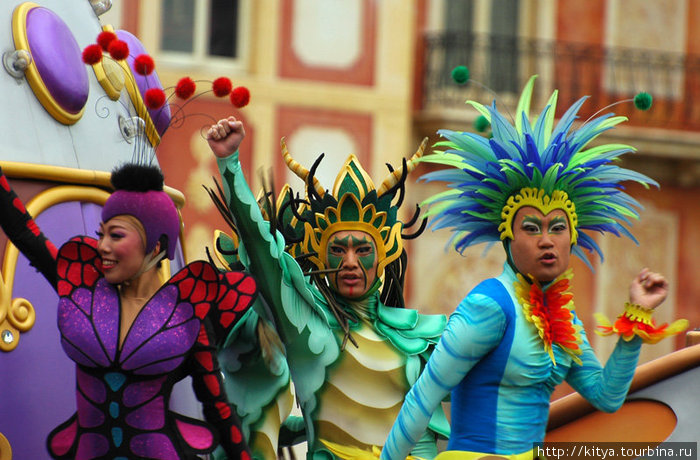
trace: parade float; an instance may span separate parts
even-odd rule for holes
[[[0,21],[3,25],[0,89],[2,95],[0,163],[11,184],[49,239],[59,244],[78,234],[93,235],[100,218],[100,208],[110,192],[109,173],[116,164],[132,159],[134,152],[156,148],[171,119],[166,110],[148,112],[142,98],[146,90],[160,85],[155,74],[147,81],[141,81],[128,67],[108,59],[89,67],[83,62],[82,53],[101,31],[112,29],[99,18],[110,7],[110,0],[38,0],[31,2],[12,0],[0,3]],[[0,460],[49,458],[45,444],[48,433],[75,410],[75,373],[60,345],[56,319],[57,297],[53,289],[0,232]],[[639,368],[627,402],[615,415],[596,412],[575,394],[553,403],[547,441],[686,441],[698,439],[696,423],[698,403],[692,393],[700,364],[700,350],[697,345],[659,359]],[[173,395],[180,413],[195,413],[197,408],[188,385],[182,385],[183,391]],[[641,412],[653,415],[652,433],[638,429]],[[125,31],[114,31],[136,50],[142,48],[137,38]],[[181,208],[185,197],[175,189],[166,189]],[[175,271],[185,263],[181,247],[171,269]],[[636,427],[624,432],[623,424]]]
[[[545,445],[556,443],[603,445],[618,447],[629,446],[646,446],[653,449],[662,446],[679,446],[696,443],[700,436],[696,421],[700,406],[700,401],[693,395],[697,380],[700,375],[700,331],[690,331],[687,336],[687,347],[639,366],[636,371],[627,399],[621,408],[613,413],[604,413],[595,409],[578,394],[572,394],[554,401],[551,408]]]
[[[10,183],[47,237],[58,246],[76,234],[94,235],[100,219],[100,209],[110,192],[109,173],[116,165],[131,160],[134,155],[153,155],[172,118],[167,105],[154,111],[144,105],[144,94],[149,89],[162,87],[155,72],[145,76],[132,71],[133,58],[146,51],[134,35],[101,22],[100,16],[111,7],[111,0],[87,1],[42,0],[26,2],[12,0],[0,4],[3,70],[0,74],[0,91],[2,95],[0,164]],[[0,459],[47,459],[46,439],[49,432],[74,411],[76,382],[73,367],[61,347],[56,321],[57,296],[54,290],[7,238],[0,234]],[[83,51],[104,30],[113,31],[129,48],[129,56],[121,61],[107,58],[89,66],[84,62]],[[180,392],[176,386],[172,404],[181,412],[196,415],[196,404],[190,388]],[[165,276],[185,265],[182,248],[178,246],[175,260],[163,267]],[[180,209],[184,203],[184,195],[168,186],[166,190]]]

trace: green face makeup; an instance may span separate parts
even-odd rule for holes
[[[566,231],[568,228],[567,223],[568,223],[566,218],[562,216],[558,216],[553,218],[550,222],[548,231],[551,233],[560,233]]]
[[[524,216],[521,226],[523,230],[533,235],[538,235],[542,234],[543,221],[538,217],[533,215]],[[561,216],[557,216],[552,218],[547,229],[548,233],[560,233],[568,229],[566,217]]]
[[[526,215],[523,219],[521,226],[521,228],[530,234],[542,234],[542,222],[540,218],[536,216],[530,215]]]
[[[331,236],[326,251],[327,268],[339,270],[339,271],[328,275],[331,285],[340,295],[350,298],[356,298],[366,293],[376,279],[377,252],[372,238],[363,232],[358,231],[350,233],[340,232],[336,235]]]
[[[352,236],[353,241],[353,245],[355,249],[361,264],[366,272],[370,270],[374,266],[376,259],[376,252],[372,243],[366,236],[361,239],[357,239]]]
[[[350,236],[343,238],[333,237],[329,243],[327,249],[327,259],[329,267],[328,268],[336,269],[339,268],[343,260],[343,256],[347,251],[348,244]]]
[[[372,241],[365,236],[361,238],[357,238],[353,235],[347,235],[345,238],[333,237],[328,245],[327,253],[327,257],[329,268],[339,268],[343,261],[343,257],[348,251],[351,246],[354,250],[365,273],[373,267],[376,260],[376,253]]]

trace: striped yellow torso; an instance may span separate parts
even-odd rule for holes
[[[358,328],[353,330],[353,336],[358,344],[358,348],[349,343],[338,360],[327,372],[326,382],[317,395],[320,407],[315,416],[316,439],[324,439],[346,445],[354,445],[360,447],[380,446],[384,443],[392,425],[396,419],[409,387],[405,372],[406,357],[401,353],[386,339],[375,333],[371,325],[363,321]]]

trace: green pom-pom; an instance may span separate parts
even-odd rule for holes
[[[469,70],[466,66],[460,65],[453,69],[451,74],[452,78],[456,83],[460,84],[464,84],[468,81],[470,77]]]
[[[484,132],[490,125],[489,121],[488,120],[485,116],[481,115],[474,120],[474,127],[477,132]]]
[[[645,111],[651,108],[652,104],[652,97],[649,93],[643,92],[639,92],[634,98],[634,104],[637,109]]]

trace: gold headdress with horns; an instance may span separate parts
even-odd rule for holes
[[[325,190],[315,176],[315,171],[323,157],[319,157],[309,171],[291,157],[283,138],[281,142],[282,154],[289,169],[306,182],[308,202],[297,211],[299,218],[295,218],[292,227],[298,228],[303,221],[303,238],[298,249],[303,253],[310,254],[308,260],[322,270],[328,267],[325,249],[330,236],[337,232],[347,230],[362,231],[372,236],[377,246],[378,263],[377,272],[380,276],[388,264],[400,257],[403,250],[403,240],[417,236],[423,228],[411,235],[402,234],[403,228],[412,226],[418,218],[418,212],[408,224],[397,219],[397,212],[403,200],[405,180],[410,172],[414,170],[427,144],[426,137],[410,160],[404,159],[401,168],[395,170],[389,166],[390,172],[377,189],[355,155],[349,155],[336,178],[332,192]],[[397,193],[400,193],[397,202],[392,204]]]

